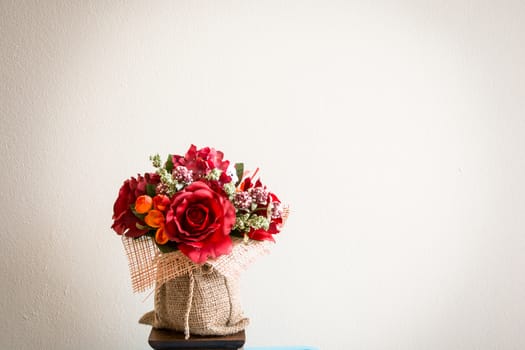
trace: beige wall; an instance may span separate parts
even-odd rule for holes
[[[242,278],[243,305],[252,322],[248,330],[248,345],[309,344],[325,349],[525,349],[525,240],[524,236],[525,188],[525,5],[519,1],[144,1],[140,2],[100,1],[0,1],[0,148],[3,178],[0,182],[1,292],[0,349],[146,349],[147,327],[136,324],[139,317],[152,306],[152,298],[132,294],[124,254],[118,237],[110,230],[112,205],[122,180],[139,172],[151,171],[149,154],[183,153],[191,143],[219,148],[233,161],[243,161],[250,167],[260,166],[264,181],[292,207],[293,215],[270,255],[259,260]]]

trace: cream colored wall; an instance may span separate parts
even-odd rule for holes
[[[517,349],[525,348],[525,255],[524,220],[525,198],[525,5],[519,1],[370,1],[77,1],[0,1],[0,22],[1,208],[0,349],[146,349],[147,327],[136,324],[139,317],[152,306],[152,298],[132,294],[125,257],[118,237],[110,230],[112,205],[123,179],[150,170],[149,154],[183,153],[191,143],[222,149],[230,160],[261,168],[264,181],[292,206],[293,213],[272,254],[259,260],[242,278],[243,305],[252,322],[247,332],[249,345],[308,344],[325,349]]]

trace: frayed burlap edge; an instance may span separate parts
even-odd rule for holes
[[[152,237],[148,236],[144,236],[137,238],[131,238],[123,235],[122,240],[127,257],[133,292],[144,292],[156,285],[158,289],[164,283],[172,278],[186,274],[194,270],[198,266],[178,250],[170,253],[162,253],[155,243]],[[233,248],[231,254],[222,256],[217,259],[206,262],[227,277],[237,278],[239,274],[246,270],[249,266],[256,258],[269,252],[271,242],[250,240],[246,242],[242,238],[232,237]],[[283,221],[281,225],[283,227],[290,213],[289,207],[285,205],[283,215]]]
[[[200,267],[179,251],[167,253],[162,253],[156,245],[151,237],[147,236],[143,236],[139,238],[132,238],[121,236],[127,257],[133,292],[144,292],[153,287],[159,288],[163,284],[173,278],[187,274]],[[233,244],[232,251],[229,255],[224,255],[216,259],[208,261],[206,264],[211,266],[224,276],[232,278],[236,278],[250,266],[258,257],[269,253],[271,242],[265,241],[256,241],[252,240],[245,242],[240,238],[235,237],[231,239]]]

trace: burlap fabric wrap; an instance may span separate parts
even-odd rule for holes
[[[191,334],[204,335],[226,335],[233,334],[245,329],[249,322],[248,318],[244,317],[240,304],[238,282],[240,274],[259,256],[268,252],[268,242],[251,241],[246,243],[239,239],[235,239],[232,253],[202,265],[195,264],[180,252],[161,253],[149,237],[134,239],[123,237],[123,242],[128,258],[133,289],[138,293],[155,286],[154,310],[145,314],[138,322],[158,328],[170,329],[184,332],[187,339]]]

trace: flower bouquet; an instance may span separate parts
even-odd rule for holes
[[[288,208],[256,178],[258,169],[253,173],[244,170],[243,163],[231,164],[220,151],[207,147],[199,149],[192,144],[185,155],[169,155],[164,164],[158,154],[150,158],[156,171],[127,179],[120,189],[114,208],[112,229],[122,237],[129,264],[133,290],[138,293],[155,286],[155,309],[142,317],[139,322],[161,328],[183,331],[187,339],[191,334],[208,335],[226,335],[239,332],[247,326],[249,320],[243,315],[238,298],[238,277],[254,259],[268,251],[268,242],[274,242],[273,235],[279,233],[288,215]]]

